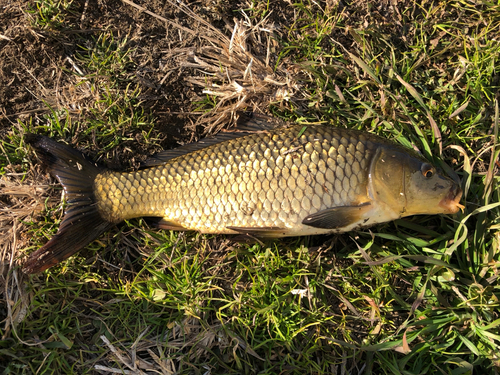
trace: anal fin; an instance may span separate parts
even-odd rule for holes
[[[360,221],[363,215],[373,207],[369,202],[354,206],[344,206],[325,209],[309,215],[303,219],[302,224],[317,228],[328,229],[338,229]]]
[[[179,231],[183,231],[188,230],[187,228],[176,222],[165,219],[167,218],[149,217],[147,221],[152,225],[157,228],[167,230]]]
[[[238,233],[244,234],[256,237],[257,238],[275,238],[284,237],[289,235],[289,229],[285,228],[277,227],[243,227],[229,226],[225,228],[238,232]]]

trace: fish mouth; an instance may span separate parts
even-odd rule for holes
[[[464,210],[465,206],[464,206],[459,203],[463,193],[461,188],[455,183],[450,189],[447,195],[440,201],[439,206],[444,209],[444,214],[452,214],[456,213],[460,210]]]

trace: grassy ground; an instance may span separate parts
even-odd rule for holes
[[[27,3],[2,0],[0,39],[0,205],[1,241],[0,368],[4,373],[249,374],[305,373],[316,374],[449,374],[498,373],[500,345],[499,289],[500,243],[499,167],[500,5],[492,1],[379,2],[253,1],[243,3],[200,1],[185,6],[178,2],[109,1],[100,3],[72,0],[41,0]],[[417,149],[463,183],[465,212],[451,216],[418,216],[343,235],[288,239],[256,245],[235,244],[227,237],[154,230],[140,219],[121,224],[74,257],[40,275],[25,276],[18,265],[57,231],[64,206],[60,199],[60,186],[37,165],[33,152],[22,142],[25,132],[45,134],[78,147],[95,160],[111,168],[134,168],[148,155],[181,142],[189,142],[234,122],[236,110],[257,110],[282,119],[307,123],[325,123],[370,131]]]

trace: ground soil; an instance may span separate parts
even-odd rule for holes
[[[55,28],[51,25],[44,27],[34,21],[36,17],[36,3],[16,0],[0,0],[0,108],[0,135],[4,134],[19,120],[37,119],[49,110],[47,104],[56,104],[61,93],[69,91],[75,83],[68,58],[73,58],[83,46],[105,30],[111,30],[117,38],[127,38],[129,45],[134,47],[132,73],[141,90],[144,109],[155,114],[157,128],[165,134],[166,143],[180,139],[192,139],[192,134],[184,134],[185,125],[196,121],[196,117],[185,113],[191,113],[193,100],[201,93],[201,89],[194,87],[185,79],[188,74],[179,67],[179,60],[187,49],[199,48],[201,39],[199,34],[184,31],[178,26],[192,30],[201,30],[202,25],[168,3],[160,0],[134,2],[156,15],[172,21],[167,23],[120,0],[90,2],[83,0],[73,1],[61,24]],[[326,9],[335,6],[340,7],[352,25],[367,23],[378,23],[381,32],[386,32],[404,47],[405,33],[410,32],[401,25],[401,13],[387,1],[382,1],[375,7],[369,7],[362,2],[346,2],[326,1],[322,6]],[[237,10],[248,8],[248,4],[223,0],[187,1],[191,10],[203,20],[230,36],[234,17],[243,17]],[[294,17],[286,1],[271,1],[269,5],[271,12],[270,20],[285,38],[287,25]],[[347,30],[334,30],[336,40],[342,42],[347,49],[353,41]]]
[[[59,30],[41,29],[33,24],[33,16],[29,12],[30,8],[36,9],[34,4],[30,5],[22,1],[4,1],[2,5],[3,12],[0,16],[0,34],[5,37],[0,40],[0,132],[4,133],[19,120],[23,121],[40,116],[48,111],[47,102],[53,104],[61,90],[67,90],[74,82],[72,75],[64,72],[71,68],[66,58],[72,58],[90,40],[97,37],[103,30],[112,30],[117,39],[126,37],[134,51],[133,57],[135,81],[141,89],[144,108],[154,113],[160,127],[165,124],[181,124],[186,121],[178,112],[189,112],[192,97],[196,94],[192,87],[184,82],[176,64],[176,56],[169,51],[196,45],[198,41],[196,36],[178,30],[120,1],[99,1],[96,6],[86,5],[86,1],[75,1],[65,19],[64,27]],[[192,22],[173,11],[169,11],[160,1],[148,2],[148,9],[165,17],[172,17],[181,25],[192,26]],[[164,131],[176,132],[175,127],[167,126]]]

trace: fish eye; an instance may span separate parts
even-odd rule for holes
[[[421,169],[422,175],[426,178],[431,178],[435,174],[435,170],[433,166],[429,164],[425,163],[423,165],[422,163]]]

